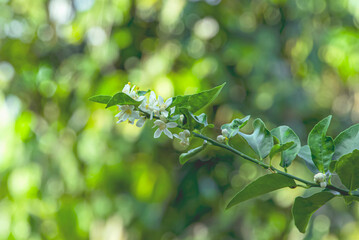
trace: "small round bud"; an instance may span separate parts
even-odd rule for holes
[[[226,139],[227,138],[222,135],[218,135],[217,137],[217,141],[223,143],[225,142]]]
[[[322,173],[317,173],[314,177],[314,181],[318,183],[325,182],[326,180],[326,175]]]
[[[183,123],[184,117],[184,115],[182,113],[180,116],[180,122]]]
[[[320,186],[321,188],[325,188],[327,185],[327,183],[325,182],[320,182]]]
[[[184,130],[183,132],[186,137],[189,137],[190,135],[190,131],[188,130]]]
[[[222,134],[224,137],[228,137],[229,133],[227,129],[222,129]]]

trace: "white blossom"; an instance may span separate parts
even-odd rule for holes
[[[217,137],[217,141],[223,143],[225,142],[226,139],[227,138],[222,135],[218,135]]]
[[[159,113],[160,114],[164,114],[166,118],[167,117],[168,117],[169,112],[166,110],[172,103],[172,98],[170,98],[165,101],[164,100],[161,96],[158,96],[158,100],[157,102],[159,110],[158,109]]]
[[[138,88],[137,90],[136,85],[132,85],[134,86],[131,88],[131,84],[129,81],[128,84],[125,85],[122,91],[124,93],[125,93],[132,98],[137,101],[141,101],[146,97],[144,96],[139,96],[137,92]]]
[[[326,180],[326,175],[322,173],[317,173],[316,175],[315,173],[314,180],[314,181],[318,183],[323,182],[327,181]]]
[[[118,107],[120,111],[117,115],[114,116],[120,120],[116,122],[119,123],[123,122],[127,120],[129,121],[129,123],[133,124],[135,120],[140,118],[140,116],[139,112],[134,110],[135,107],[131,105],[119,105]]]
[[[146,120],[147,119],[143,116],[142,115],[136,123],[137,128],[138,127],[142,127],[144,124]]]
[[[325,182],[320,182],[320,186],[321,188],[325,188],[327,185],[327,183]]]
[[[139,106],[139,110],[140,109],[144,112],[149,114],[150,116],[150,120],[152,120],[155,112],[159,111],[157,104],[156,94],[152,91],[151,92],[149,98],[144,100],[143,101]]]
[[[184,146],[184,147],[188,147],[190,143],[189,142],[190,131],[186,130],[183,130],[185,131],[179,133],[178,135],[176,134],[174,134],[174,137],[178,138],[180,140],[180,144]]]
[[[173,128],[177,127],[177,123],[173,122],[171,122],[165,123],[165,122],[161,120],[157,120],[154,122],[155,126],[154,127],[158,126],[158,128],[155,132],[154,134],[154,138],[159,138],[161,136],[162,132],[170,138],[173,139],[173,134],[167,129],[169,128]]]

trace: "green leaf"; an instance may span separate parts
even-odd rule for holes
[[[152,91],[150,89],[146,91],[139,91],[137,92],[138,96],[143,96]]]
[[[196,129],[200,130],[207,126],[208,126],[207,118],[206,114],[203,113],[198,116],[197,116],[192,113],[186,108],[179,108],[179,112],[183,114],[185,117],[183,123],[183,128],[187,129],[191,131],[195,129]]]
[[[239,133],[247,142],[251,147],[259,156],[261,160],[265,158],[270,152],[273,146],[273,138],[269,130],[266,129],[265,125],[261,119],[258,118],[254,120],[253,125],[254,130],[252,134],[250,135],[239,132]]]
[[[308,145],[304,145],[306,146],[302,146],[298,154],[298,156],[304,160],[307,167],[310,171],[314,173],[318,173],[319,172],[312,159],[312,157],[310,149]]]
[[[298,154],[301,148],[301,145],[299,137],[296,134],[290,127],[286,126],[281,126],[271,130],[271,134],[276,137],[279,141],[280,144],[282,145],[289,142],[293,142],[293,145],[288,149],[282,151],[281,156],[281,161],[280,166],[284,168],[287,168],[292,162]]]
[[[351,191],[356,189],[359,188],[359,150],[355,149],[352,153],[347,154],[343,156],[337,161],[336,168],[335,168],[337,173],[340,178],[342,183]]]
[[[105,104],[107,104],[111,98],[111,96],[105,95],[95,95],[97,96],[93,96],[89,98],[89,100],[95,102]]]
[[[289,187],[293,188],[297,186],[294,180],[286,176],[276,173],[268,174],[260,177],[252,182],[239,192],[236,195],[228,204],[226,209],[245,201],[259,196],[285,187]]]
[[[234,119],[231,123],[225,124],[221,126],[221,129],[226,129],[228,131],[229,135],[228,137],[230,138],[235,136],[235,135],[239,133],[239,129],[240,129],[245,126],[250,118],[250,115],[247,116],[241,119]]]
[[[312,160],[320,172],[325,173],[329,169],[329,165],[331,161],[332,157],[334,153],[334,143],[332,138],[325,136],[330,123],[332,116],[329,116],[317,123],[311,131],[308,137],[308,144],[310,148],[312,156]]]
[[[207,142],[204,142],[203,145],[200,146],[196,148],[192,149],[185,153],[182,153],[179,158],[179,161],[181,165],[183,165],[194,156],[206,148],[207,144]]]
[[[108,101],[106,108],[116,105],[132,105],[137,106],[141,104],[141,101],[137,101],[132,98],[125,93],[121,92],[117,93]]]
[[[336,196],[330,192],[326,191],[322,191],[322,192],[317,193],[307,198],[302,197],[298,197],[296,198],[292,208],[292,212],[296,226],[300,232],[304,233],[308,224],[309,220],[313,213],[317,210],[327,202]]]
[[[359,124],[357,124],[350,127],[342,132],[335,138],[334,142],[335,148],[335,152],[333,158],[335,160],[339,159],[341,156],[345,155],[354,151],[354,149],[359,149]]]
[[[359,201],[359,197],[357,196],[343,196],[344,200],[345,200],[346,204],[350,204],[354,201]]]
[[[177,111],[177,107],[183,108],[187,108],[190,112],[194,113],[201,109],[212,102],[213,102],[220,92],[225,84],[224,82],[223,84],[209,90],[203,91],[199,93],[191,95],[186,95],[174,97],[172,102],[171,107],[176,107],[176,111]]]
[[[294,145],[294,142],[289,142],[285,143],[283,145],[279,144],[275,144],[272,148],[269,155],[270,157],[270,159],[272,159],[274,155],[278,154],[276,153],[281,153],[286,150],[290,148]]]

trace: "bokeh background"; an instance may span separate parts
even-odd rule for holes
[[[307,134],[316,122],[330,114],[335,115],[328,134],[334,136],[359,120],[359,0],[242,0],[161,0],[0,0],[0,239],[90,239],[94,240],[143,239],[191,239],[200,240],[215,239],[359,239],[359,210],[357,202],[347,207],[342,199],[335,199],[316,213],[313,217],[306,235],[300,234],[294,226],[290,211],[294,198],[303,193],[302,189],[285,189],[245,203],[226,211],[225,206],[238,190],[265,172],[231,154],[212,147],[182,167],[178,162],[179,146],[163,136],[154,142],[151,123],[140,129],[127,124],[116,124],[116,109],[104,109],[103,105],[87,101],[94,94],[115,94],[129,81],[145,90],[151,88],[164,97],[194,93],[227,82],[226,86],[216,102],[205,110],[210,120],[218,127],[208,132],[209,136],[216,136],[220,125],[244,114],[262,118],[270,129],[279,125],[288,125],[296,131],[305,146]],[[297,158],[288,171],[310,180],[314,177]],[[232,144],[249,154],[253,154],[239,137]],[[250,124],[244,131],[251,131]],[[193,146],[200,143],[194,139]]]

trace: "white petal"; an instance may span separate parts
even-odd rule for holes
[[[173,134],[174,137],[180,139],[182,138],[178,135],[176,134],[175,134]]]
[[[165,124],[162,120],[157,120],[153,123],[158,126]]]
[[[173,139],[173,135],[167,128],[165,129],[164,130],[164,134],[168,136],[169,138]]]
[[[136,126],[138,127],[142,127],[144,124],[146,120],[144,117],[142,117],[137,121]]]
[[[177,123],[173,122],[170,122],[166,124],[167,128],[173,128],[177,127]]]
[[[170,111],[172,115],[175,111],[175,108],[177,107],[172,107],[170,110]]]
[[[146,96],[138,96],[137,101],[141,101],[146,98],[144,97]]]
[[[161,116],[162,114],[166,119],[168,116],[168,111],[165,110],[161,112]]]
[[[172,98],[168,98],[170,99],[167,99],[165,103],[166,107],[169,107],[172,103]]]
[[[162,130],[158,129],[157,129],[154,134],[154,138],[159,138],[162,132]]]
[[[158,96],[158,101],[159,105],[162,105],[164,103],[164,99],[160,96]]]

